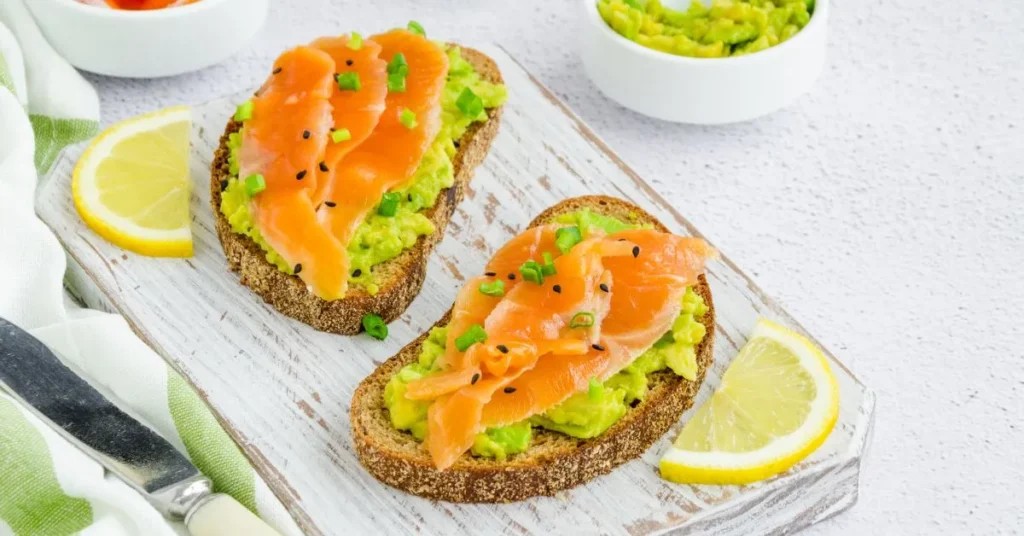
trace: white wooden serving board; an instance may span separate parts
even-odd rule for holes
[[[113,247],[86,228],[75,211],[70,194],[70,175],[83,148],[72,148],[62,157],[38,199],[38,211],[69,252],[68,285],[90,305],[122,314],[146,342],[191,381],[303,529],[311,534],[490,533],[533,534],[603,533],[641,535],[680,530],[690,533],[747,534],[790,533],[849,508],[857,499],[861,463],[870,435],[874,397],[843,364],[831,358],[841,389],[840,420],[825,445],[807,460],[780,477],[753,486],[690,486],[669,484],[658,477],[657,462],[680,425],[639,459],[583,486],[557,495],[506,505],[464,505],[428,501],[381,485],[359,466],[350,438],[349,405],[354,388],[370,371],[431,325],[448,309],[465,277],[480,273],[489,255],[545,208],[567,197],[598,193],[622,197],[643,206],[679,234],[700,234],[634,173],[576,117],[501,48],[484,48],[501,66],[510,94],[499,135],[429,264],[426,284],[409,309],[391,325],[387,341],[327,334],[280,315],[239,284],[228,268],[215,232],[208,191],[210,158],[229,115],[250,91],[195,107],[191,169],[195,185],[192,200],[195,257],[188,259],[145,258]],[[696,404],[706,399],[760,315],[803,330],[725,257],[708,272],[718,316],[715,361]]]

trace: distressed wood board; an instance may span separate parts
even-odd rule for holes
[[[583,486],[560,494],[507,505],[469,505],[432,502],[384,486],[367,474],[359,464],[350,438],[349,405],[354,388],[370,371],[430,326],[449,308],[465,277],[480,273],[489,255],[545,208],[567,197],[599,193],[628,199],[644,207],[681,235],[700,233],[633,172],[570,111],[499,47],[482,47],[502,68],[510,93],[499,134],[429,264],[426,284],[412,305],[391,327],[387,341],[324,334],[279,314],[237,282],[237,275],[228,271],[209,206],[209,164],[227,119],[252,90],[194,107],[191,171],[194,184],[192,205],[195,257],[188,259],[145,258],[112,246],[87,229],[75,212],[70,194],[70,175],[83,147],[70,148],[61,158],[39,194],[37,211],[69,253],[68,285],[90,306],[121,313],[144,339],[195,386],[273,490],[308,534],[401,533],[461,534],[478,533],[549,534],[601,533],[638,535],[671,532],[730,534],[790,533],[849,508],[857,499],[860,470],[871,429],[875,395],[829,353],[841,390],[840,418],[827,443],[809,458],[782,476],[750,486],[684,486],[661,481],[656,464],[690,413],[641,458]],[[804,330],[724,256],[708,272],[717,312],[715,359],[696,405],[706,400],[760,316]]]

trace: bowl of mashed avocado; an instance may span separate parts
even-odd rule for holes
[[[631,110],[663,120],[699,124],[721,124],[750,120],[783,108],[808,91],[820,74],[825,60],[829,0],[580,0],[584,11],[581,50],[584,66],[591,79],[606,96]]]

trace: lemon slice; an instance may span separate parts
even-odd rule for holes
[[[75,168],[72,183],[72,195],[78,212],[91,229],[115,245],[144,255],[183,257],[192,255],[189,205],[191,186],[188,163],[191,114],[188,107],[173,107],[127,120],[112,126],[97,137],[86,150]]]
[[[743,484],[762,480],[783,472],[805,458],[824,442],[833,428],[838,416],[838,385],[823,354],[806,338],[775,323],[762,319],[723,377],[721,384],[709,401],[697,411],[660,462],[661,475],[670,481],[694,484]]]

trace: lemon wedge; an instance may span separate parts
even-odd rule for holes
[[[803,336],[772,322],[762,319],[723,377],[720,386],[684,427],[673,445],[660,461],[661,477],[674,482],[693,484],[745,484],[765,479],[785,471],[808,456],[827,439],[838,417],[838,384],[823,353]]]
[[[72,195],[78,212],[91,229],[115,245],[147,256],[190,257],[193,251],[189,210],[191,183],[188,164],[191,123],[190,108],[182,106],[170,108],[126,120],[107,129],[92,142],[76,165],[72,181]]]

